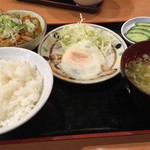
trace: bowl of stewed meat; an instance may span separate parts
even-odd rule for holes
[[[43,16],[36,12],[28,10],[10,10],[8,11],[2,11],[0,14],[0,47],[19,47],[26,48],[32,50],[36,48],[42,39],[46,32],[47,27],[46,22]]]

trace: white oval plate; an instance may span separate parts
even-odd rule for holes
[[[113,35],[115,39],[114,46],[120,44],[120,47],[118,48],[116,48],[116,55],[117,57],[115,62],[112,68],[117,70],[116,72],[110,75],[104,76],[99,77],[94,79],[88,80],[78,80],[74,79],[66,78],[57,73],[53,71],[54,76],[65,81],[73,83],[84,84],[90,84],[102,82],[112,78],[118,74],[119,74],[120,70],[120,62],[122,54],[127,47],[127,46],[123,39],[116,33],[109,29],[98,25],[90,24],[89,25],[95,28],[97,28],[104,31],[104,32],[108,32],[108,33]],[[42,41],[41,42],[38,48],[38,53],[46,59],[48,63],[50,63],[50,59],[49,55],[51,46],[53,45],[53,41],[52,39],[53,35],[57,32],[56,31],[63,29],[66,26],[71,26],[75,24],[71,24],[67,25],[61,26],[53,30],[46,34]]]

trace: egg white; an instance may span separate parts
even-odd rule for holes
[[[61,62],[61,66],[62,70],[73,78],[81,80],[84,80],[96,78],[102,71],[101,68],[101,64],[106,65],[107,65],[107,62],[105,58],[101,52],[95,44],[90,41],[85,40],[73,45],[68,49],[67,49],[62,58]]]

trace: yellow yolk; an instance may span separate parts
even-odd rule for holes
[[[68,57],[69,60],[68,61],[73,64],[75,65],[84,66],[87,64],[89,64],[92,60],[91,54],[90,56],[87,52],[81,50],[75,49],[73,50],[72,51],[70,55],[72,56]]]

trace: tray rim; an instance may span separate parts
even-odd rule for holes
[[[115,137],[131,136],[138,135],[143,135],[150,134],[150,130],[137,130],[133,131],[122,131],[114,132],[100,133],[96,133],[80,134],[69,135],[53,136],[42,137],[32,138],[15,139],[7,140],[0,140],[0,145],[5,145],[18,144],[22,143],[24,144],[38,142],[42,142],[55,141],[72,140],[83,139],[98,138]]]

